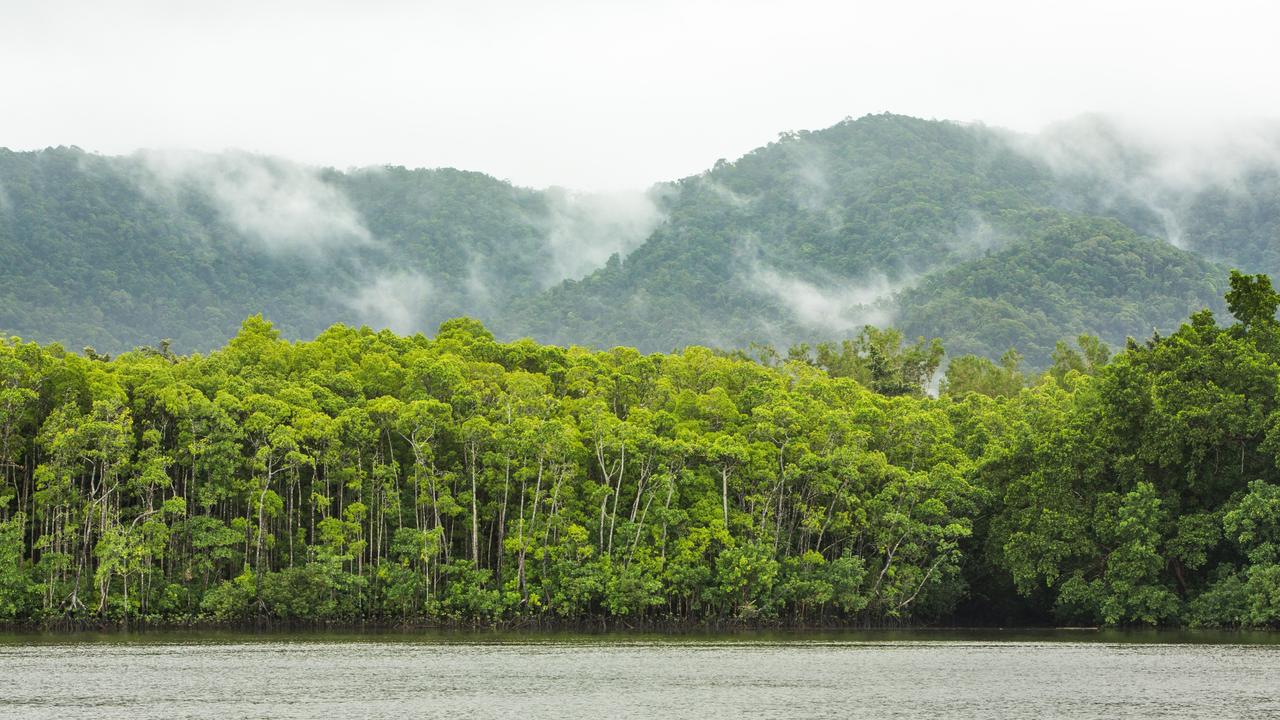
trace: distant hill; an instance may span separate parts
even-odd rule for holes
[[[1115,220],[1064,215],[1051,211],[1040,211],[1023,218],[1018,238],[982,255],[932,273],[898,296],[896,323],[906,334],[945,337],[948,350],[953,354],[993,355],[998,348],[1016,348],[1036,366],[1042,366],[1059,340],[1089,333],[1119,347],[1127,336],[1149,338],[1154,330],[1178,328],[1179,318],[1206,306],[1222,312],[1223,304],[1207,293],[1225,293],[1227,274],[1222,268],[1161,241],[1137,235],[1132,229]]]
[[[885,115],[865,117],[817,132],[791,134],[744,157],[678,183],[667,222],[633,254],[577,282],[566,282],[520,309],[508,331],[531,332],[541,340],[634,345],[655,349],[699,342],[741,347],[753,341],[789,342],[837,338],[865,323],[901,325],[908,333],[942,337],[950,350],[995,356],[1015,345],[1035,364],[1043,364],[1058,339],[1091,331],[1114,343],[1130,334],[1147,335],[1154,327],[1173,328],[1189,310],[1218,305],[1226,274],[1201,254],[1176,248],[1165,240],[1140,236],[1133,226],[1152,230],[1155,214],[1099,177],[1062,173],[1013,135],[985,128]],[[1250,268],[1249,237],[1235,245]],[[1225,219],[1220,225],[1246,227],[1244,223]],[[1133,224],[1104,220],[1099,216],[1116,216]]]
[[[1280,275],[1280,151],[1280,138],[1264,133],[1218,151],[1157,144],[1104,119],[1085,118],[1030,137],[985,127],[876,114],[812,132],[789,133],[741,158],[645,192],[597,195],[520,188],[478,173],[392,167],[336,171],[240,153],[143,152],[127,157],[104,157],[68,147],[0,155],[0,332],[111,352],[169,337],[180,352],[222,345],[248,314],[264,312],[289,337],[311,337],[335,321],[431,332],[444,319],[463,314],[480,318],[502,337],[532,336],[541,341],[662,350],[693,344],[733,347],[840,339],[866,324],[898,326],[908,333],[941,337],[950,351],[997,356],[1012,345],[1041,366],[1057,340],[1089,331],[1113,343],[1172,327],[1198,306],[1219,306],[1228,266]]]
[[[392,327],[400,331],[431,330],[447,318],[468,314],[492,320],[503,307],[541,292],[573,272],[584,273],[644,239],[661,216],[648,195],[577,196],[560,190],[530,191],[479,173],[387,167],[342,172],[309,168],[281,160],[244,154],[142,153],[127,157],[102,157],[70,147],[34,152],[0,151],[0,308],[0,332],[114,352],[169,337],[180,350],[205,350],[224,344],[248,314],[265,313],[290,337],[311,337],[336,321]]]

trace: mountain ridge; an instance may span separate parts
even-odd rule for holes
[[[721,161],[702,173],[628,194],[583,194],[522,188],[475,171],[387,166],[339,171],[242,153],[100,156],[72,147],[0,154],[0,259],[10,271],[0,277],[0,332],[116,351],[169,336],[180,351],[207,349],[232,336],[245,315],[264,312],[290,337],[312,337],[333,322],[391,327],[399,332],[428,331],[449,316],[476,316],[505,338],[529,336],[544,342],[666,350],[694,343],[738,348],[760,341],[781,345],[847,337],[864,324],[899,325],[908,333],[941,337],[951,350],[997,357],[1011,344],[1042,366],[1055,340],[1089,331],[1113,344],[1155,328],[1171,328],[1196,305],[1218,307],[1227,265],[1258,273],[1280,271],[1274,232],[1280,231],[1280,162],[1242,165],[1238,177],[1195,185],[1162,174],[1167,162],[1087,123],[1082,131],[1030,137],[988,127],[883,114],[850,119],[821,130],[788,133],[734,161]],[[1098,275],[1114,265],[1125,282],[1090,286],[1086,275],[1062,270],[1082,261]],[[1089,161],[1064,168],[1064,146]],[[979,277],[1019,281],[984,285]]]

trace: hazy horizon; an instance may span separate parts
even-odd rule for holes
[[[883,114],[980,127],[1008,134],[1025,152],[1057,164],[1099,163],[1092,168],[1101,173],[1115,170],[1105,166],[1114,160],[1095,155],[1116,149],[1099,146],[1107,139],[1098,133],[1109,130],[1131,148],[1140,148],[1162,155],[1164,170],[1175,172],[1196,172],[1213,175],[1217,166],[1226,165],[1235,171],[1250,160],[1280,159],[1280,118],[1241,118],[1218,124],[1182,124],[1156,128],[1132,116],[1087,112],[1049,122],[1037,130],[1025,131],[977,120],[963,121],[942,117],[925,117],[888,110],[878,113],[845,116],[823,126],[780,129],[732,155],[706,159],[704,164],[681,174],[654,178],[627,186],[581,187],[562,182],[528,183],[481,168],[462,164],[444,165],[422,165],[393,160],[369,164],[346,164],[233,146],[206,148],[191,146],[144,146],[107,151],[70,141],[31,147],[17,147],[0,142],[0,148],[16,152],[33,152],[60,147],[73,147],[87,153],[105,157],[133,157],[149,164],[156,158],[167,157],[194,161],[203,156],[213,163],[218,158],[258,158],[283,161],[308,172],[326,169],[342,172],[354,172],[389,167],[402,167],[409,170],[452,170],[483,173],[518,187],[536,190],[563,190],[579,196],[628,196],[708,171],[720,160],[734,162],[790,133],[819,132],[848,121]],[[1085,148],[1090,151],[1079,156],[1061,155]],[[1055,151],[1043,143],[1067,143]]]
[[[440,3],[225,3],[215,8],[143,1],[88,8],[65,2],[2,9],[12,37],[0,50],[12,84],[1,145],[20,151],[68,144],[111,156],[143,149],[240,150],[335,168],[394,165],[472,169],[528,187],[560,186],[587,191],[633,189],[698,173],[721,158],[734,159],[786,131],[820,129],[846,118],[884,112],[994,126],[1029,134],[1082,115],[1101,114],[1158,132],[1215,133],[1280,117],[1280,99],[1265,91],[1280,53],[1267,36],[1278,11],[1259,2],[1218,3],[1213,10],[1142,3],[1079,2],[1066,12],[1003,1],[955,6],[925,1],[889,7],[821,2],[790,4],[705,2],[598,5],[569,0],[537,3],[481,2],[462,7]]]

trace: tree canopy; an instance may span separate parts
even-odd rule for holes
[[[845,343],[763,354],[765,362],[697,347],[665,355],[500,341],[479,321],[451,319],[431,338],[334,325],[310,341],[290,341],[260,316],[249,317],[226,346],[206,355],[177,355],[169,347],[144,347],[111,358],[13,339],[0,342],[0,620],[414,622],[580,621],[613,618],[630,622],[1079,623],[1273,627],[1280,624],[1280,406],[1280,328],[1268,279],[1233,274],[1228,300],[1237,322],[1224,328],[1204,309],[1170,334],[1128,343],[1113,359],[1095,337],[1057,346],[1052,369],[1036,376],[1011,352],[998,363],[977,358],[952,360],[937,398],[927,394],[941,355],[935,343],[870,328]]]

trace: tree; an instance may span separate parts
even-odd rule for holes
[[[1246,331],[1261,325],[1270,325],[1275,323],[1277,309],[1280,305],[1280,294],[1273,289],[1271,279],[1266,275],[1247,275],[1233,269],[1230,276],[1230,289],[1226,294],[1226,299],[1229,310]]]

